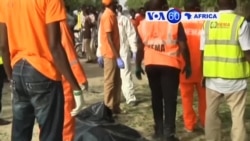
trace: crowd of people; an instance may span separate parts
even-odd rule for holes
[[[204,129],[206,141],[222,141],[221,121],[219,117],[219,106],[224,98],[230,108],[232,121],[231,141],[249,141],[247,134],[244,118],[246,108],[247,88],[247,80],[250,76],[250,27],[247,22],[248,18],[235,14],[236,0],[217,0],[220,17],[217,21],[184,21],[177,24],[172,24],[168,22],[154,22],[145,20],[145,11],[160,11],[169,9],[167,1],[157,0],[149,0],[138,12],[130,9],[130,16],[125,16],[122,7],[114,0],[102,0],[104,8],[99,12],[92,6],[83,6],[73,14],[69,13],[69,8],[64,6],[62,1],[52,0],[40,3],[31,2],[27,0],[17,2],[8,0],[0,2],[0,45],[1,53],[0,65],[1,81],[0,85],[2,91],[5,74],[11,85],[11,90],[13,97],[13,113],[11,141],[31,141],[35,118],[39,124],[41,141],[74,141],[74,135],[75,117],[84,105],[83,96],[88,89],[88,83],[87,78],[74,49],[75,41],[74,31],[78,31],[82,40],[82,52],[86,53],[87,63],[98,63],[104,73],[104,104],[111,110],[114,115],[125,113],[120,107],[122,93],[126,99],[126,103],[136,106],[137,100],[134,91],[134,85],[132,79],[131,61],[135,62],[135,76],[141,81],[143,73],[147,75],[151,96],[154,124],[154,132],[153,139],[161,141],[179,141],[176,132],[176,118],[178,89],[180,89],[185,130],[189,133],[195,132],[197,128]],[[193,12],[201,12],[200,3],[196,0],[186,0],[184,6],[184,11]],[[193,108],[194,90],[198,93],[198,115]],[[4,125],[10,123],[1,119],[0,124]],[[142,65],[142,61],[145,68],[145,73]]]

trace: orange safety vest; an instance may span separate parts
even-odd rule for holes
[[[143,20],[138,27],[138,32],[141,38],[144,45],[144,64],[147,65],[160,65],[174,67],[179,69],[181,68],[180,63],[180,53],[179,48],[177,44],[178,24],[171,24],[167,22],[151,22],[144,20]]]
[[[192,74],[190,78],[186,79],[184,73],[181,73],[180,78],[180,82],[183,83],[189,83],[200,82],[202,77],[201,66],[201,58],[200,43],[200,39],[201,33],[203,26],[204,22],[202,21],[194,21],[190,22],[182,22],[187,38],[187,41],[190,53],[191,66],[192,70]],[[183,69],[185,65],[185,62],[183,58],[181,56],[181,65]]]
[[[66,22],[66,21],[64,22],[60,22],[60,26],[62,33],[62,44],[66,53],[67,56],[72,70],[74,75],[76,78],[79,84],[82,84],[86,82],[87,80],[87,78],[83,69],[82,66],[81,66],[75,51],[74,46],[73,40],[71,34],[71,32]],[[63,79],[65,79],[64,77]]]

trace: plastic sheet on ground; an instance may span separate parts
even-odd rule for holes
[[[115,122],[115,121],[112,116],[112,112],[102,103],[104,102],[99,102],[88,107],[79,113],[76,118],[76,135],[74,141],[145,141],[145,139],[135,130],[129,127]]]

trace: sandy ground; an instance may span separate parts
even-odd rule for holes
[[[137,98],[140,103],[136,107],[132,107],[124,104],[124,101],[121,106],[123,109],[127,111],[127,114],[121,115],[118,118],[118,122],[122,123],[131,127],[135,129],[148,139],[153,140],[149,137],[153,134],[153,124],[151,107],[150,96],[150,91],[147,84],[147,80],[144,75],[143,80],[139,81],[134,77],[135,87],[135,91]],[[103,69],[99,68],[97,64],[84,64],[82,59],[81,62],[87,74],[89,82],[89,93],[85,95],[86,105],[87,106],[96,102],[102,101],[103,97]],[[204,141],[204,134],[201,129],[196,132],[192,133],[186,133],[183,129],[182,112],[180,100],[180,96],[178,99],[177,126],[177,135],[180,137],[181,141]],[[226,105],[221,105],[221,116],[223,120],[223,134],[224,138],[223,141],[229,141],[229,135],[231,123],[230,116],[230,112]],[[10,94],[8,84],[6,84],[3,97],[3,112],[2,117],[7,120],[11,121],[12,117],[11,109]],[[11,129],[11,124],[4,126],[0,126],[0,141],[10,141]],[[33,139],[32,141],[38,141],[38,129],[37,124],[34,128]],[[250,116],[248,111],[247,114],[247,124],[248,130],[250,127]],[[250,111],[250,99],[248,99],[248,103],[247,110]],[[194,103],[197,105],[197,102]]]

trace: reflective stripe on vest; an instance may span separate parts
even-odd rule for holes
[[[220,18],[214,26],[212,21],[206,22],[204,26],[206,38],[205,41],[204,53],[203,64],[203,72],[205,77],[217,78],[232,79],[237,79],[246,78],[250,76],[250,68],[249,64],[246,59],[238,41],[238,32],[241,27],[242,23],[244,22],[244,18],[240,16],[233,14],[221,14]]]
[[[176,45],[177,42],[178,41],[172,38],[173,33],[172,29],[173,30],[171,27],[171,24],[168,24],[167,39],[168,40],[163,40],[163,43],[166,45]],[[144,36],[145,35],[146,35],[147,30],[146,23],[145,22],[141,22],[143,23],[142,26],[143,32],[142,30]],[[144,43],[143,41],[144,45],[150,44],[147,42],[149,41],[144,41]]]
[[[206,45],[211,44],[216,44],[231,45],[238,45],[238,41],[237,38],[234,37],[237,37],[237,27],[239,20],[240,22],[241,16],[236,16],[236,17],[233,23],[232,28],[231,39],[229,40],[210,40],[207,38],[206,37],[205,43]],[[207,35],[209,35],[209,31],[210,23],[212,21],[207,21],[205,24],[205,30]]]
[[[160,44],[164,44],[166,46],[176,46],[177,42],[177,39],[173,39],[172,37],[173,33],[173,27],[172,29],[171,24],[166,24],[168,25],[167,32],[167,38],[168,39],[159,41]],[[178,52],[174,51],[175,52],[161,52],[161,54],[169,56],[173,56],[176,57],[180,55],[180,54],[179,50]],[[142,28],[143,36],[147,35],[147,28],[145,20],[144,22],[141,22],[142,26]],[[146,46],[148,46],[152,44],[151,42],[155,42],[151,40],[149,41],[143,41],[143,44]]]
[[[72,66],[73,66],[77,64],[78,62],[78,60],[73,60],[69,62],[71,67]]]

